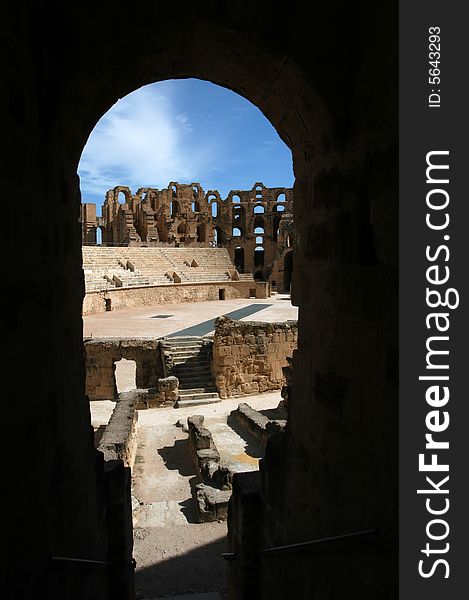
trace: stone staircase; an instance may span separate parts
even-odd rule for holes
[[[179,397],[175,407],[193,406],[212,403],[221,401],[214,385],[211,370],[211,353],[212,341],[206,338],[198,337],[182,337],[178,338],[164,338],[163,343],[163,352],[167,375],[173,375],[179,379]]]

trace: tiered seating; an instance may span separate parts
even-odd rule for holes
[[[83,266],[85,277],[86,292],[119,287],[124,287],[170,285],[174,282],[189,283],[204,283],[229,281],[235,268],[231,261],[227,250],[223,248],[157,247],[149,248],[127,247],[83,247]]]

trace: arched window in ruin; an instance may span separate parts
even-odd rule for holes
[[[201,224],[202,225],[197,226],[196,233],[198,243],[199,242],[205,242],[206,240],[206,226]]]
[[[245,215],[245,211],[243,207],[240,205],[234,205],[232,211],[232,216],[233,224],[235,225],[239,225],[244,224]]]
[[[211,213],[213,218],[216,218],[218,215],[218,203],[217,201],[213,201],[211,204]]]
[[[215,227],[213,231],[213,235],[215,244],[217,245],[221,245],[223,242],[223,237],[222,232],[220,227]]]
[[[197,186],[193,186],[193,197],[196,198],[198,197],[199,193],[199,188]]]
[[[264,228],[262,227],[256,227],[254,230],[254,234],[265,234]]]
[[[291,285],[293,268],[293,251],[290,251],[284,255],[284,270],[283,274],[284,288],[284,293],[289,293]]]
[[[241,237],[242,233],[240,228],[236,227],[235,226],[232,230],[232,236],[235,237]]]
[[[102,231],[101,227],[97,227],[96,230],[96,245],[102,245]]]
[[[281,215],[277,215],[273,218],[272,225],[272,237],[273,241],[277,241],[280,232],[279,228],[279,224],[281,219]]]
[[[286,202],[286,197],[285,193],[281,192],[283,193],[279,193],[276,198],[276,202]]]
[[[240,198],[239,194],[234,194],[232,197],[232,202],[235,203],[240,203],[241,201],[241,196]]]
[[[285,206],[281,204],[275,204],[273,208],[273,212],[284,212],[285,210]]]
[[[172,185],[171,188],[172,193],[172,197],[176,197],[177,195],[177,187],[176,185]]]
[[[255,239],[256,244],[258,245],[262,245],[263,243],[263,237],[261,236],[257,236]]]
[[[193,203],[192,201],[192,210],[195,214],[195,212],[200,212],[200,205],[198,201],[194,201]]]
[[[235,247],[234,262],[236,268],[239,272],[243,272],[244,270],[244,248],[240,246]]]
[[[180,206],[178,201],[174,200],[170,202],[170,213],[172,218],[176,217],[180,212]]]
[[[264,266],[264,248],[261,246],[256,246],[256,247],[254,251],[254,266]]]
[[[264,218],[261,216],[257,216],[254,218],[253,225],[254,229],[259,227],[264,228]]]
[[[117,196],[117,200],[118,204],[123,205],[127,204],[126,203],[126,196],[124,192],[123,191],[119,191]]]
[[[264,206],[260,205],[258,205],[254,207],[253,213],[256,214],[263,214],[265,213],[265,209]]]
[[[262,193],[262,187],[261,185],[257,185],[255,188],[256,194],[256,202],[262,201],[263,196]]]

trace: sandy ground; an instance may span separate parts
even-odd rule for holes
[[[106,312],[83,317],[83,337],[121,337],[161,337],[252,304],[270,304],[270,306],[240,320],[252,320],[270,322],[292,320],[298,320],[298,308],[291,305],[289,295],[283,294],[277,294],[267,299],[241,299],[221,301],[211,301],[177,304],[167,304],[150,307]],[[170,315],[166,318],[158,318],[162,315]]]
[[[200,599],[214,600],[226,598],[226,562],[220,555],[227,550],[226,544],[227,522],[197,523],[191,489],[198,481],[188,445],[188,434],[175,425],[178,420],[196,414],[204,415],[204,423],[211,431],[222,459],[236,472],[257,469],[261,448],[250,439],[248,443],[227,425],[228,414],[242,402],[246,402],[258,410],[275,408],[281,399],[280,391],[223,401],[215,404],[175,409],[170,407],[139,411],[136,460],[133,470],[132,495],[141,503],[134,529],[134,557],[136,561],[136,598],[157,600],[182,594],[209,593]],[[297,318],[297,308],[292,306],[287,295],[278,295],[266,300],[247,300],[204,302],[189,304],[161,305],[149,308],[123,310],[84,317],[84,337],[159,337],[254,303],[267,303],[272,305],[242,320],[281,321]],[[135,388],[135,362],[123,360],[116,364],[116,380],[119,393]],[[92,425],[100,432],[107,423],[114,407],[115,402],[91,402]],[[163,314],[173,315],[165,319],[153,318]]]

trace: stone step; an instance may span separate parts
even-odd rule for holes
[[[183,386],[179,387],[179,396],[186,396],[191,393],[218,393],[216,389],[213,386],[213,381],[206,381],[204,382],[191,382],[185,387]]]
[[[182,360],[180,359],[187,360],[191,359],[191,362],[195,362],[199,360],[205,361],[209,358],[209,354],[205,352],[201,353],[199,352],[191,354],[189,353],[184,353],[170,352],[171,356],[175,359]]]
[[[206,359],[194,360],[194,357],[183,357],[179,358],[177,357],[173,357],[173,365],[180,366],[185,365],[188,370],[197,366],[206,366],[210,364]]]
[[[172,344],[175,343],[185,342],[192,341],[196,341],[200,342],[204,340],[199,336],[178,336],[180,337],[165,338],[165,340],[164,341]]]
[[[201,369],[194,369],[181,371],[173,369],[170,374],[178,378],[181,382],[194,379],[210,378],[213,376],[209,367]]]
[[[203,387],[213,387],[214,385],[212,377],[208,374],[203,377],[192,378],[188,378],[184,380],[180,380],[179,388],[182,389],[198,388]]]
[[[211,382],[207,382],[207,385],[196,387],[179,387],[179,395],[185,397],[188,393],[197,394],[204,394],[209,393],[218,395],[217,389],[213,386],[213,382],[209,381]]]
[[[214,397],[213,396],[205,397],[205,395],[195,395],[194,398],[180,398],[175,404],[175,408],[180,408],[189,406],[193,406],[217,403],[221,402],[221,400],[218,396]]]
[[[174,351],[170,353],[172,354],[173,359],[195,359],[199,358],[199,357],[204,359],[207,357],[207,353],[201,353],[197,351],[192,352],[186,351]]]
[[[193,352],[198,353],[204,350],[204,348],[202,345],[198,345],[194,343],[189,344],[188,342],[187,344],[168,347],[169,346],[165,346],[165,349],[171,350],[173,352]]]
[[[211,373],[211,367],[208,361],[189,361],[174,361],[171,369],[172,373],[178,376],[187,376],[191,374],[200,374],[206,371]]]
[[[188,353],[194,355],[200,354],[203,355],[207,354],[208,349],[201,346],[196,347],[186,345],[188,346],[181,346],[169,348],[166,347],[165,350],[172,352],[174,354]]]

